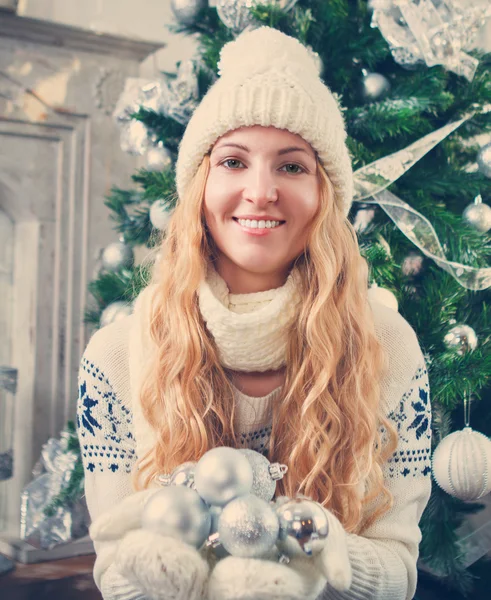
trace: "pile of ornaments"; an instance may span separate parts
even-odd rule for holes
[[[221,446],[208,451],[196,462],[186,462],[176,468],[171,474],[157,476],[157,482],[163,487],[147,500],[142,513],[142,528],[184,541],[197,549],[211,549],[217,560],[230,555],[238,557],[275,559],[286,564],[295,556],[312,556],[318,554],[324,546],[329,530],[327,516],[321,505],[305,496],[297,496],[294,500],[282,495],[273,502],[277,480],[281,479],[287,471],[287,465],[272,463],[263,455],[251,449],[238,449]]]

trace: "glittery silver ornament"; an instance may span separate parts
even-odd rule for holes
[[[251,13],[251,8],[258,3],[259,0],[217,0],[216,5],[217,14],[225,26],[237,33],[254,24],[255,20]]]
[[[229,447],[217,447],[206,452],[197,463],[195,470],[195,489],[207,504],[223,506],[238,496],[249,494],[253,483],[253,471],[247,458],[236,449]]]
[[[391,87],[387,78],[380,73],[368,72],[364,69],[362,70],[363,76],[361,83],[361,94],[364,101],[367,102],[379,101],[387,94]]]
[[[251,493],[269,502],[273,498],[276,488],[276,481],[283,478],[288,469],[288,466],[277,463],[272,464],[265,456],[251,449],[239,449],[239,451],[246,456],[251,466],[253,473],[253,481]]]
[[[274,546],[278,538],[279,528],[279,521],[273,506],[266,501],[252,494],[248,494],[239,497],[228,503],[223,509],[218,520],[218,529],[219,541],[231,555],[239,557],[261,557],[268,553]]]
[[[166,230],[172,214],[169,210],[166,209],[166,203],[160,199],[155,201],[152,205],[150,209],[149,216],[151,222],[154,228],[161,230]]]
[[[176,18],[181,24],[188,25],[192,25],[194,24],[199,13],[207,4],[206,0],[171,0],[171,8]]]
[[[326,513],[320,504],[310,499],[300,496],[282,504],[276,508],[280,527],[277,546],[287,557],[304,556],[312,556],[322,551],[329,532],[329,525]]]
[[[122,151],[135,156],[141,156],[146,152],[150,144],[147,127],[140,121],[133,120],[122,124],[120,136],[120,144]]]
[[[116,271],[125,268],[130,269],[134,263],[134,253],[132,247],[123,241],[118,241],[110,244],[103,249],[101,260],[104,268],[109,271]]]
[[[482,174],[491,179],[491,142],[481,148],[477,156],[477,162],[479,170]]]
[[[462,430],[454,432],[444,437],[435,450],[432,459],[432,472],[437,483],[446,493],[465,501],[473,501],[481,498],[491,491],[491,440],[481,433],[473,430],[467,426]]]
[[[156,492],[145,504],[142,514],[142,528],[183,541],[197,548],[201,547],[209,535],[211,526],[211,516],[207,505],[194,490],[184,486],[167,486]]]
[[[157,475],[155,479],[159,485],[165,486],[169,485],[180,486],[184,486],[194,488],[194,469],[197,463],[193,461],[188,461],[183,463],[174,469],[171,474],[165,474]]]
[[[424,260],[423,256],[420,254],[415,252],[411,252],[404,258],[401,269],[404,275],[410,277],[414,277],[420,274],[421,272]]]
[[[125,317],[133,313],[133,305],[122,301],[117,301],[110,304],[102,311],[100,319],[100,327],[104,327]]]
[[[148,171],[162,171],[168,169],[172,164],[172,158],[170,152],[163,144],[159,143],[158,145],[153,147],[149,149],[146,155],[147,166],[146,167]]]
[[[390,291],[373,283],[370,287],[368,291],[368,296],[369,300],[375,301],[388,307],[398,312],[398,302],[396,296]]]
[[[457,349],[457,354],[462,355],[474,350],[477,346],[478,341],[476,333],[470,326],[463,324],[457,324],[451,328],[444,338],[444,343],[448,349]]]
[[[463,217],[466,222],[477,230],[481,232],[485,233],[491,229],[491,207],[482,202],[482,198],[479,194],[474,200],[474,202],[467,206],[463,213]]]

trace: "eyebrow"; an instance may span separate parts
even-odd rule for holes
[[[280,156],[291,152],[298,151],[303,152],[310,156],[310,154],[304,148],[296,146],[290,146],[285,148],[280,149],[277,154]],[[250,152],[250,150],[247,146],[240,144],[228,142],[228,143],[221,144],[214,149],[217,150],[226,147],[235,147],[243,150],[246,152]]]

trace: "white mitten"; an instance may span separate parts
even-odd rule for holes
[[[228,557],[219,562],[212,571],[208,583],[208,600],[315,600],[327,583],[340,592],[350,589],[352,574],[349,558],[345,531],[338,519],[324,508],[329,520],[329,535],[321,553],[313,557],[293,558],[287,566],[271,560]]]
[[[106,564],[108,576],[110,570],[114,573],[110,583],[102,583],[101,592],[106,588],[116,589],[116,582],[121,590],[121,595],[115,593],[107,598],[138,598],[143,595],[144,600],[200,600],[204,597],[209,570],[209,566],[205,558],[192,546],[179,540],[161,535],[141,528],[141,516],[146,500],[158,490],[154,489],[138,492],[127,497],[114,508],[99,516],[90,527],[90,535],[94,542],[116,542],[115,549],[111,554],[111,564]],[[119,574],[126,584],[124,595],[122,581],[112,582]]]

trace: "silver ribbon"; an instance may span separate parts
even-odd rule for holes
[[[354,173],[354,201],[369,204],[379,204],[405,236],[440,267],[448,272],[465,288],[477,291],[484,290],[491,286],[491,268],[476,268],[447,260],[437,235],[429,220],[414,209],[407,203],[385,189],[398,179],[435,146],[475,114],[472,110],[462,118],[450,123],[418,140],[405,148],[362,167]]]

